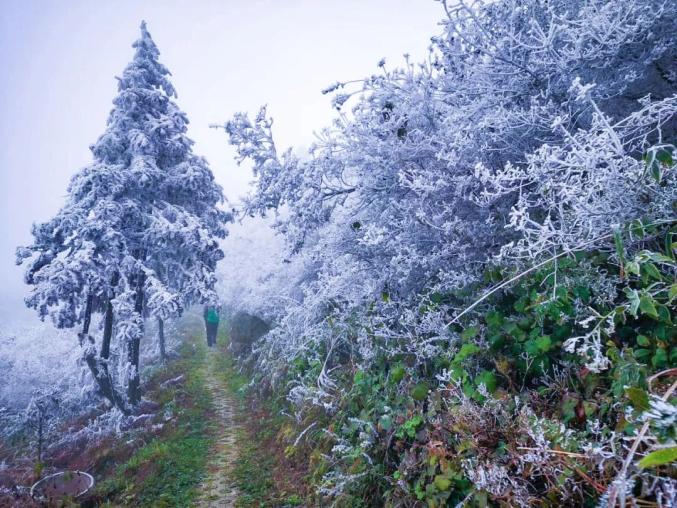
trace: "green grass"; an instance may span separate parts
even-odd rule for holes
[[[234,359],[226,351],[228,340],[223,326],[216,343],[224,353],[216,357],[216,369],[225,385],[239,403],[239,413],[247,417],[242,419],[237,435],[238,457],[233,472],[233,479],[239,492],[239,497],[235,505],[241,508],[288,507],[303,505],[303,497],[280,490],[280,483],[275,481],[275,475],[284,477],[285,472],[278,460],[280,450],[275,455],[275,448],[282,446],[277,442],[276,437],[286,421],[275,407],[272,400],[258,401],[260,411],[253,412],[248,398],[244,390],[251,380],[248,375],[240,371]],[[286,490],[292,490],[294,485],[286,485]]]
[[[170,364],[162,377],[169,378],[182,374],[186,376],[185,385],[175,388],[164,388],[157,393],[157,398],[164,410],[173,411],[175,421],[158,436],[140,448],[124,463],[118,466],[113,476],[98,485],[97,492],[100,498],[109,500],[104,506],[130,506],[183,507],[190,506],[197,492],[197,487],[204,476],[208,451],[212,441],[209,429],[211,400],[204,381],[206,347],[200,339],[187,341],[182,348],[180,359]]]
[[[275,484],[272,477],[274,465],[274,460],[270,453],[262,453],[260,441],[264,436],[258,435],[256,439],[251,439],[247,428],[239,428],[237,435],[238,449],[239,455],[233,471],[234,480],[240,494],[237,505],[241,507],[259,507],[270,506],[269,501],[273,496]],[[246,401],[242,388],[248,384],[249,380],[246,375],[238,372],[233,358],[225,352],[216,358],[216,369],[230,392],[239,402],[241,410],[245,410]],[[225,330],[226,326],[222,326],[217,339],[217,346],[224,351],[229,343]]]
[[[148,396],[163,406],[159,411],[171,411],[174,415],[173,422],[146,444],[139,448],[106,479],[98,484],[96,497],[104,507],[122,506],[183,507],[192,506],[206,470],[209,450],[214,438],[214,426],[211,397],[205,383],[207,368],[207,349],[203,333],[197,332],[182,347],[180,358],[154,373]],[[238,456],[233,473],[233,480],[240,494],[236,506],[249,508],[258,507],[289,507],[303,505],[303,498],[298,495],[292,481],[284,482],[285,471],[279,460],[281,449],[275,437],[286,422],[269,399],[253,413],[244,388],[250,381],[248,375],[240,372],[235,361],[227,352],[228,339],[225,332],[226,326],[223,322],[216,342],[220,352],[211,359],[215,362],[215,372],[237,402],[241,425],[237,435]],[[181,375],[185,376],[185,383],[181,387],[159,388],[162,381]]]
[[[261,453],[259,442],[250,439],[246,431],[239,431],[238,438],[240,455],[234,468],[233,475],[240,494],[237,504],[238,507],[258,507],[271,506],[270,500],[275,497],[275,485],[272,475],[275,462],[271,455]]]

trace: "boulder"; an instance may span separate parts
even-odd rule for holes
[[[233,315],[229,322],[230,351],[237,357],[245,357],[251,352],[253,343],[269,331],[271,327],[264,321],[256,316],[240,311]]]

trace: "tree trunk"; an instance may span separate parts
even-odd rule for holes
[[[38,432],[37,455],[37,460],[38,464],[42,464],[42,459],[43,437],[43,421],[44,417],[41,413],[39,416],[38,428]]]
[[[140,399],[140,393],[139,389],[140,381],[139,363],[140,341],[143,334],[143,310],[144,296],[143,287],[145,280],[145,274],[142,272],[136,276],[136,290],[134,311],[139,321],[139,332],[130,341],[128,345],[128,360],[131,366],[132,370],[128,386],[128,399],[130,404],[134,405],[138,403]]]
[[[164,330],[164,323],[163,319],[158,317],[159,342],[160,355],[160,359],[163,364],[166,362],[166,350]]]
[[[83,328],[80,341],[87,340],[89,344],[85,352],[84,358],[104,397],[110,401],[113,406],[117,407],[125,414],[129,414],[129,410],[124,400],[116,390],[112,381],[108,367],[108,362],[110,354],[110,346],[112,335],[114,315],[112,303],[113,294],[107,299],[104,320],[104,327],[100,354],[97,359],[96,352],[93,346],[94,341],[89,335],[89,329],[91,321],[93,298],[90,294],[87,301],[83,323]],[[118,277],[117,274],[113,277],[112,284],[113,286],[117,284]]]

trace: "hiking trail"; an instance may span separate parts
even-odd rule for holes
[[[234,507],[239,494],[232,478],[233,469],[238,456],[237,443],[237,425],[235,421],[236,407],[236,402],[230,395],[223,379],[219,374],[217,367],[217,356],[224,353],[216,348],[208,353],[206,369],[206,385],[211,395],[215,412],[216,433],[217,437],[210,451],[206,478],[201,484],[196,506],[200,508],[215,508]]]

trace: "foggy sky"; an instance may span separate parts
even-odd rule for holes
[[[14,266],[15,246],[30,243],[30,223],[46,220],[62,206],[69,177],[92,160],[88,147],[101,135],[116,92],[116,79],[133,56],[132,42],[139,37],[139,24],[143,18],[161,53],[159,60],[170,69],[180,105],[190,120],[188,134],[195,142],[194,153],[205,156],[230,201],[234,202],[246,192],[251,172],[236,166],[224,132],[208,128],[210,124],[226,122],[236,111],[256,112],[264,103],[275,120],[273,128],[280,147],[311,145],[314,131],[328,124],[334,115],[328,98],[319,91],[333,82],[359,78],[378,72],[377,61],[384,56],[390,66],[401,63],[403,53],[410,53],[414,61],[421,60],[442,16],[441,6],[432,0],[172,0],[76,1],[0,0],[0,209],[2,213],[0,236],[0,321],[35,319],[34,312],[23,309],[22,299],[29,289],[22,283],[22,268]]]

